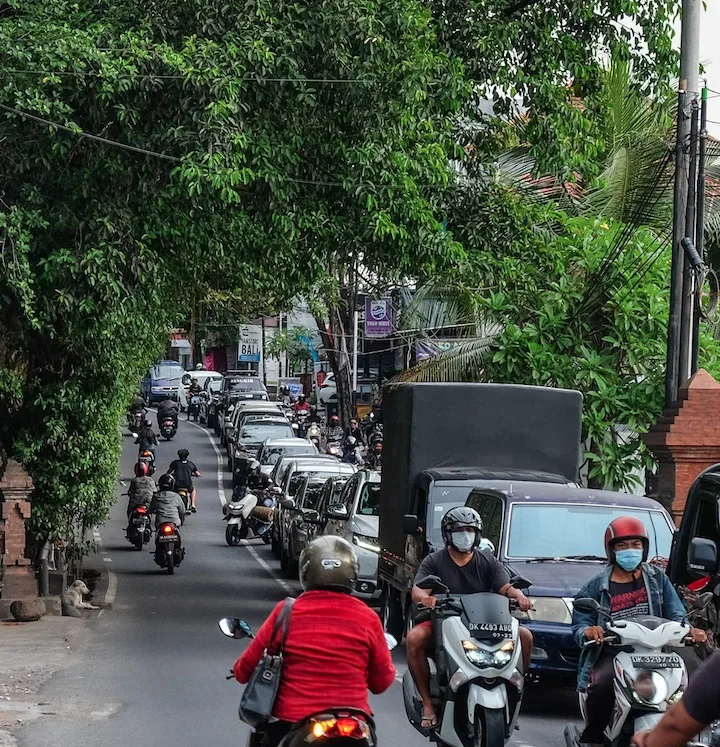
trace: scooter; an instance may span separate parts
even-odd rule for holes
[[[524,689],[518,621],[510,614],[518,603],[499,594],[483,593],[459,596],[450,594],[447,586],[436,576],[430,576],[415,583],[439,597],[435,608],[430,610],[434,639],[434,659],[429,660],[431,672],[431,692],[438,716],[438,724],[429,731],[422,728],[422,702],[409,670],[403,676],[403,693],[407,718],[420,733],[441,745],[473,745],[477,747],[503,747],[511,738],[518,718]],[[512,583],[517,588],[529,588],[529,582],[516,577]]]
[[[129,542],[134,545],[136,550],[141,551],[144,545],[150,541],[152,531],[151,528],[151,522],[148,507],[144,505],[139,505],[134,508],[130,515],[128,526],[126,530],[126,536]]]
[[[186,518],[190,514],[191,504],[191,491],[186,488],[176,488],[176,492],[182,499],[185,506],[186,512]]]
[[[190,400],[188,407],[188,420],[191,416],[197,423],[200,413],[200,409],[201,399],[200,395],[193,395]]]
[[[167,416],[160,421],[160,433],[165,439],[169,441],[176,435],[178,426],[177,417]]]
[[[293,725],[290,731],[281,741],[279,747],[306,747],[310,744],[320,747],[376,747],[377,743],[374,722],[370,715],[359,709],[334,707],[311,715]],[[235,639],[251,638],[255,637],[251,628],[245,620],[227,617],[219,621],[218,625],[225,636]],[[263,729],[258,726],[248,737],[248,747],[255,747],[263,742]],[[398,643],[391,635],[385,634],[386,642],[391,651]],[[226,679],[234,679],[232,672]]]
[[[342,456],[342,447],[340,441],[328,441],[326,445],[326,454],[337,457],[339,460]]]
[[[684,662],[678,654],[667,650],[671,647],[680,647],[689,641],[690,626],[686,623],[675,622],[652,616],[643,616],[632,619],[613,621],[608,619],[605,624],[606,632],[603,643],[616,651],[614,661],[614,683],[615,705],[611,721],[605,730],[606,744],[610,747],[627,747],[634,733],[651,729],[658,723],[669,706],[679,701],[687,684],[687,675]],[[574,725],[568,725],[564,732],[566,747],[580,747],[580,730]],[[601,612],[597,599],[581,598],[574,601],[574,607],[583,612]],[[587,695],[580,692],[580,709],[585,720]],[[597,645],[594,641],[587,641],[585,648]]]
[[[173,523],[166,522],[159,525],[156,532],[156,542],[154,556],[154,560],[157,565],[167,570],[168,575],[173,575],[175,568],[180,565],[185,556],[185,550],[182,545],[179,530]]]
[[[269,544],[271,540],[270,530],[272,526],[274,514],[274,507],[260,505],[257,496],[253,493],[245,489],[234,493],[233,498],[227,505],[223,507],[224,521],[228,522],[225,534],[227,544],[231,546],[238,546],[242,540],[247,538],[250,529],[255,535],[262,538],[265,544]]]
[[[320,446],[322,434],[320,427],[317,423],[311,423],[307,430],[306,437],[309,441],[313,443],[318,450],[320,450]]]

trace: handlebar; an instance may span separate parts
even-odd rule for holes
[[[609,635],[604,637],[602,641],[589,640],[583,643],[583,648],[590,648],[594,646],[602,645],[606,644],[611,646],[616,645],[620,645],[621,639],[617,636],[613,635]]]

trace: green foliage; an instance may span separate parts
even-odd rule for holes
[[[292,370],[304,367],[313,360],[307,344],[302,338],[311,338],[312,332],[305,327],[295,326],[287,330],[277,331],[272,336],[268,336],[266,340],[265,352],[267,356],[279,360],[282,354],[285,354]]]

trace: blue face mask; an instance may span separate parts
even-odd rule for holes
[[[625,549],[616,552],[615,556],[617,564],[624,570],[628,572],[635,571],[642,561],[644,551],[635,549]]]

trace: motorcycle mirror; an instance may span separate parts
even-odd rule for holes
[[[515,575],[517,576],[513,576],[510,582],[513,587],[520,590],[525,590],[531,587],[531,582],[527,579],[523,577]]]
[[[398,644],[397,639],[390,634],[386,632],[385,635],[385,639],[389,650],[393,650]]]
[[[285,509],[287,510],[291,510],[295,508],[295,501],[291,498],[286,498],[281,502],[281,506]]]
[[[431,575],[416,581],[415,585],[422,589],[427,590],[434,594],[438,592],[448,592],[449,588],[445,585],[439,577],[435,575]]]
[[[238,618],[227,617],[222,619],[218,622],[221,631],[225,636],[236,639],[241,639],[247,637],[253,638],[254,636],[251,628],[246,621]]]
[[[703,610],[707,608],[709,604],[713,601],[714,597],[714,592],[705,592],[698,595],[695,600],[693,604],[693,609],[698,610]]]
[[[134,438],[138,438],[138,433],[134,432],[131,432],[131,436]]]
[[[599,611],[600,605],[598,601],[592,598],[579,598],[574,600],[573,605],[574,608],[582,612],[590,613]]]
[[[123,487],[127,487],[127,483],[123,480],[119,480],[120,485]]]

